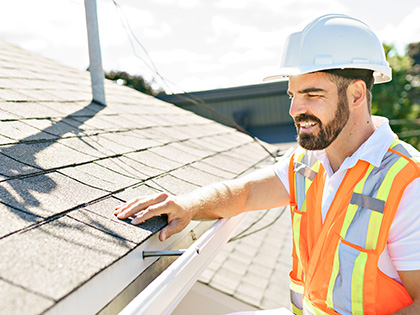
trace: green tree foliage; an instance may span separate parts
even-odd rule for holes
[[[118,71],[113,71],[105,73],[105,77],[118,83],[123,85],[128,86],[141,92],[146,94],[154,96],[164,92],[160,89],[154,89],[149,83],[145,81],[143,77],[139,75],[131,75],[126,72]]]
[[[380,115],[389,118],[391,123],[392,129],[398,134],[400,138],[407,141],[418,148],[420,147],[420,122],[419,118],[420,108],[419,102],[420,90],[420,43],[414,43],[407,46],[405,55],[399,55],[394,46],[384,44],[385,53],[388,61],[393,70],[392,73],[393,78],[391,82],[375,85],[373,89],[372,112],[375,115]]]

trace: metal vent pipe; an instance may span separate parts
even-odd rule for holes
[[[105,97],[104,78],[104,72],[102,66],[101,49],[100,47],[99,32],[97,14],[97,9],[96,0],[85,0],[85,5],[86,19],[88,39],[89,55],[90,62],[89,69],[91,77],[92,92],[93,96],[93,101],[102,105],[106,105]]]

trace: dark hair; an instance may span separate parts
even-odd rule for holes
[[[373,71],[365,69],[332,69],[328,70],[320,71],[326,73],[327,73],[329,79],[337,85],[338,93],[345,93],[349,85],[353,82],[357,80],[362,80],[365,82],[367,91],[366,94],[367,102],[369,113],[371,113],[372,90],[374,82]]]

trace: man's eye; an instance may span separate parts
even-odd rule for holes
[[[313,98],[320,97],[320,95],[316,94],[308,94],[306,95],[310,98]]]

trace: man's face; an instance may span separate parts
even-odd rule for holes
[[[290,108],[290,113],[294,120],[297,130],[297,140],[300,146],[309,150],[321,150],[327,148],[337,137],[346,125],[349,118],[349,109],[347,97],[346,93],[338,94],[336,84],[329,80],[325,73],[313,73],[290,77],[289,80],[289,88],[288,93],[292,100]]]

